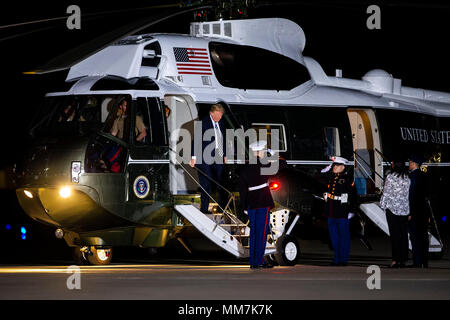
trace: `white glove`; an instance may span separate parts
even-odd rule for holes
[[[244,210],[244,212],[247,216],[248,215],[248,211],[246,210]]]

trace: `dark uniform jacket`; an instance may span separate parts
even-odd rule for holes
[[[268,207],[273,208],[274,204],[270,190],[268,186],[263,188],[251,191],[247,190],[251,187],[258,186],[266,183],[268,184],[269,175],[261,175],[261,168],[266,165],[262,165],[258,160],[258,164],[249,164],[242,168],[239,178],[240,203],[243,210],[263,208]]]
[[[417,170],[411,171],[409,175],[411,181],[409,193],[410,212],[411,218],[420,221],[427,221],[428,217],[428,212],[426,200],[427,192],[427,186],[425,174],[419,169],[415,169]]]
[[[331,172],[329,176],[327,188],[327,193],[331,194],[331,198],[329,195],[326,202],[324,210],[324,215],[329,218],[344,219],[348,219],[348,215],[350,208],[350,204],[353,203],[354,193],[354,187],[352,186],[352,182],[349,175],[345,172],[338,174]],[[347,194],[348,198],[346,203],[342,203],[341,200],[331,199],[336,196],[341,198],[342,194]]]

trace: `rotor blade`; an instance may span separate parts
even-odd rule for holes
[[[65,70],[71,67],[77,63],[93,55],[116,41],[125,37],[136,33],[153,25],[157,24],[166,20],[189,12],[211,8],[213,6],[200,6],[172,13],[167,15],[167,12],[159,14],[149,18],[142,19],[138,21],[119,28],[94,39],[55,58],[45,64],[37,70],[22,72],[25,74],[43,74]]]
[[[181,3],[174,3],[176,4],[161,5],[146,7],[127,9],[113,10],[97,12],[85,13],[84,12],[82,16],[84,20],[87,17],[100,16],[104,16],[110,14],[120,13],[122,14],[137,11],[142,11],[152,9],[166,8],[175,7],[180,7]],[[30,25],[61,20],[67,20],[67,14],[66,16],[49,18],[37,20],[21,22],[7,25],[0,26],[0,29],[4,29],[16,27],[21,26]]]
[[[338,2],[332,1],[302,0],[301,2],[294,0],[290,1],[285,1],[277,2],[267,1],[263,1],[255,5],[256,8],[264,7],[287,6],[305,6],[314,7],[333,8],[337,8],[349,10],[353,10],[357,9],[361,7],[366,7],[373,4],[376,4],[380,6],[395,7],[399,7],[423,9],[444,9],[448,10],[450,7],[446,1],[437,2],[435,1],[431,2],[413,3],[410,1],[394,1],[388,0],[382,1],[378,1],[375,3],[371,0],[354,0],[340,1]]]

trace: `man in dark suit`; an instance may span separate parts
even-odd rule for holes
[[[411,181],[409,194],[410,210],[410,214],[408,218],[409,222],[409,228],[413,257],[413,265],[410,267],[424,268],[428,267],[428,252],[429,248],[428,231],[428,212],[426,202],[427,187],[425,174],[420,169],[420,167],[423,162],[423,158],[417,155],[415,155],[409,158],[409,168],[410,172],[409,176]]]
[[[222,176],[224,168],[225,156],[225,131],[221,120],[225,111],[222,105],[218,104],[211,105],[211,108],[209,114],[201,120],[202,126],[202,142],[201,155],[197,155],[195,152],[194,142],[192,148],[192,157],[190,163],[191,167],[196,167],[204,173],[199,172],[199,182],[202,188],[201,193],[201,206],[200,211],[204,213],[208,213],[209,201],[210,199],[208,195],[211,193],[214,182],[209,178],[212,178],[220,184],[222,184]],[[217,186],[218,194],[218,204],[223,207],[223,202],[224,198],[222,189]],[[211,135],[211,139],[203,140]],[[201,162],[197,157],[201,156]]]

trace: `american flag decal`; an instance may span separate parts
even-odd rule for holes
[[[178,74],[191,74],[208,75],[212,75],[211,64],[210,65],[207,49],[197,48],[187,48],[173,47],[177,68]]]

